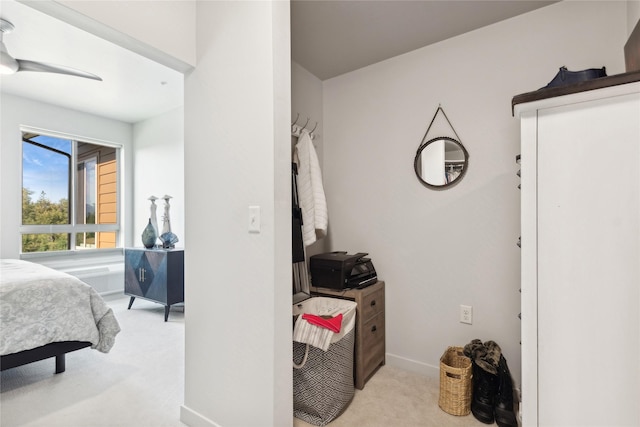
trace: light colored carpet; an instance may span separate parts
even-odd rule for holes
[[[486,426],[471,415],[465,416],[452,416],[438,407],[439,387],[439,378],[426,377],[385,365],[381,367],[366,384],[363,390],[356,390],[354,398],[343,414],[330,423],[327,427],[449,427]],[[307,427],[312,425],[294,417],[294,427]]]
[[[184,399],[184,320],[183,307],[172,308],[167,324],[163,321],[164,307],[138,298],[131,309],[127,311],[128,296],[118,295],[105,298],[114,311],[122,329],[111,352],[105,355],[89,348],[67,354],[66,373],[54,375],[54,358],[2,372],[0,378],[0,426],[5,427],[117,427],[185,427],[179,420],[179,409]],[[443,412],[438,406],[439,380],[417,375],[385,365],[375,374],[362,391],[357,390],[354,399],[344,413],[331,423],[329,427],[379,427],[482,426],[472,416],[456,417]],[[293,427],[306,427],[311,425],[294,418]]]
[[[66,372],[54,375],[55,359],[50,359],[5,371],[1,373],[0,422],[1,427],[25,426],[62,427],[105,427],[110,426],[171,427],[185,426],[179,420],[179,407],[183,403],[184,351],[184,308],[179,306],[171,309],[168,322],[164,323],[164,306],[137,298],[130,311],[126,309],[130,298],[121,295],[104,298],[114,311],[122,330],[117,336],[115,345],[107,355],[87,348],[66,355]]]

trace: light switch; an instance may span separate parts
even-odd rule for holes
[[[260,213],[260,206],[249,206],[249,233],[260,233],[261,224]]]

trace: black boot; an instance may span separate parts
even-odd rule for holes
[[[495,374],[488,372],[481,367],[472,359],[473,381],[473,395],[471,405],[471,410],[475,418],[484,423],[489,424],[493,424],[494,420],[494,413],[495,399],[498,383],[498,378]]]
[[[518,427],[518,425],[514,411],[513,392],[513,385],[511,375],[507,365],[506,359],[501,354],[498,369],[498,384],[495,402],[495,420],[499,427]]]

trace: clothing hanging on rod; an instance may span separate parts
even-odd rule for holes
[[[298,200],[302,213],[302,230],[304,246],[308,246],[318,239],[326,236],[328,223],[328,213],[325,195],[322,182],[321,170],[315,149],[308,131],[302,130],[301,135],[295,147],[294,156],[294,161],[298,168],[298,175],[297,179],[298,191]]]
[[[294,304],[307,298],[310,294],[309,277],[306,265],[306,257],[302,234],[302,212],[299,204],[297,178],[297,165],[292,162],[292,256],[292,262],[293,288]]]
[[[461,171],[460,169],[456,170],[457,169],[452,169],[450,170],[445,172],[445,183],[449,183],[454,181],[460,175]]]

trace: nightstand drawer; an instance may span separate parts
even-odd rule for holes
[[[364,296],[362,300],[362,305],[361,309],[362,317],[362,321],[366,322],[373,317],[380,314],[380,313],[384,313],[385,307],[384,288]]]
[[[379,365],[384,362],[385,356],[385,317],[383,312],[362,325],[360,338],[362,344],[360,357],[363,368],[363,372],[370,373]]]

